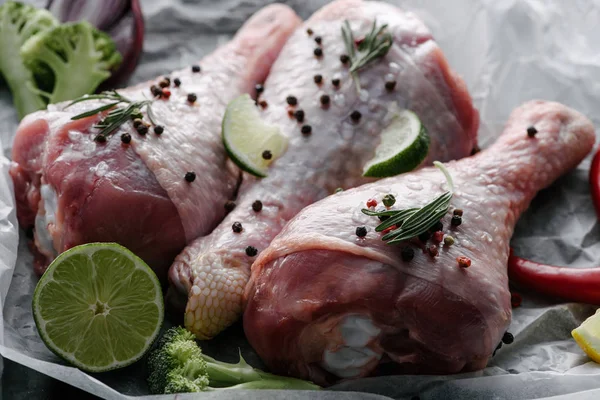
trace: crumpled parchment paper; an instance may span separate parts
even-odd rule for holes
[[[416,12],[430,27],[454,69],[464,77],[481,115],[480,143],[485,148],[499,134],[511,110],[521,103],[534,98],[560,101],[582,112],[600,126],[600,42],[598,32],[600,17],[600,0],[489,0],[419,1],[397,0],[391,2]],[[590,361],[571,338],[570,331],[594,311],[593,307],[576,304],[561,304],[526,293],[522,306],[514,310],[511,332],[515,335],[515,343],[501,348],[484,371],[451,376],[401,376],[364,379],[342,383],[326,391],[314,393],[269,391],[207,393],[193,398],[219,399],[244,397],[248,399],[342,398],[379,398],[462,399],[600,399],[600,366]],[[31,269],[32,260],[22,231],[18,246],[11,182],[7,174],[8,160],[1,158],[0,163],[0,302],[3,311],[0,321],[0,353],[5,357],[104,398],[121,399],[147,394],[143,362],[111,373],[89,375],[68,366],[49,351],[39,339],[31,314],[31,296],[37,280]],[[143,0],[142,5],[146,18],[145,54],[131,82],[138,82],[192,63],[228,39],[243,22],[268,0]],[[587,183],[588,157],[578,168],[538,195],[530,209],[519,221],[512,244],[517,254],[544,262],[579,267],[594,265],[600,257],[600,227],[593,209]],[[260,367],[261,363],[245,340],[240,326],[236,325],[212,341],[202,344],[206,352],[226,361],[235,361],[238,347],[250,363]],[[16,126],[16,117],[5,89],[0,94],[0,140],[7,157]],[[326,0],[287,0],[303,19],[324,4]],[[186,399],[193,395],[182,395],[177,398]]]

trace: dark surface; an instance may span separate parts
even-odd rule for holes
[[[2,376],[0,380],[0,386],[2,390],[0,397],[3,400],[17,400],[34,399],[38,400],[71,399],[85,400],[92,399],[100,399],[92,395],[26,367],[3,358],[4,368]]]

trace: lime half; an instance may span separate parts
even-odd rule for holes
[[[410,171],[416,168],[427,156],[429,149],[430,140],[427,131],[416,114],[407,110],[402,110],[394,117],[392,121],[381,133],[381,142],[375,151],[375,155],[371,160],[367,162],[363,170],[363,176],[368,177],[387,177]]]
[[[600,309],[598,309],[595,314],[586,319],[581,325],[572,331],[572,335],[575,340],[588,356],[597,363],[600,363]]]
[[[222,123],[222,132],[224,145],[229,156],[241,169],[256,176],[263,177],[267,175],[268,166],[285,152],[288,141],[287,137],[282,135],[278,127],[265,123],[261,118],[255,103],[248,94],[243,94],[228,104]]]
[[[59,255],[48,268],[36,286],[33,298],[33,313],[35,322],[42,339],[53,352],[83,370],[91,372],[101,372],[126,366],[140,359],[152,344],[158,334],[164,318],[164,303],[160,284],[154,272],[138,257],[122,246],[112,243],[92,243],[75,247]]]

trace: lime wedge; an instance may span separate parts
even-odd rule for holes
[[[578,327],[572,331],[572,335],[575,340],[588,356],[597,363],[600,363],[600,309],[598,309],[595,314],[587,319]]]
[[[222,133],[224,145],[229,156],[241,169],[256,176],[263,177],[267,176],[268,166],[285,152],[288,140],[286,136],[282,135],[278,127],[266,123],[262,120],[254,102],[247,93],[235,99],[228,104],[222,123]]]
[[[427,131],[416,114],[407,110],[402,110],[394,117],[392,121],[381,133],[381,142],[375,151],[375,155],[371,160],[367,162],[363,170],[363,176],[368,177],[387,177],[396,175],[413,170],[425,159],[428,153],[430,140]]]
[[[154,272],[139,258],[125,248],[115,243],[92,243],[75,247],[59,255],[48,268],[39,281],[33,295],[33,313],[35,322],[41,337],[50,350],[81,369],[90,372],[102,372],[126,366],[140,359],[152,344],[158,334],[164,318],[164,307],[161,286]]]

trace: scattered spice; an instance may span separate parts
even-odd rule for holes
[[[187,96],[187,101],[190,103],[194,103],[197,99],[197,98],[196,94],[192,93],[189,93]]]
[[[272,159],[272,154],[270,150],[264,150],[262,154],[262,158],[266,160],[268,160]]]
[[[166,79],[162,79],[158,84],[160,88],[165,88],[169,86],[170,86],[170,81]]]
[[[427,247],[427,251],[430,256],[433,257],[434,257],[438,256],[439,252],[439,251],[436,245],[431,245]]]
[[[258,252],[258,251],[255,247],[251,246],[247,246],[245,250],[247,256],[252,257],[256,256]]]
[[[256,84],[255,87],[256,93],[259,94],[263,92],[264,90],[264,86],[261,84]]]
[[[304,135],[310,135],[312,131],[312,127],[309,125],[303,125],[301,129],[301,133]]]
[[[160,97],[162,94],[162,89],[159,87],[155,85],[152,85],[150,88],[150,90],[153,96],[158,97]]]
[[[300,110],[295,111],[294,116],[296,120],[300,123],[302,123],[304,120],[305,114],[303,110],[299,109]]]
[[[320,47],[316,47],[318,48],[315,48],[313,52],[316,57],[322,57],[323,53],[323,51]]]
[[[340,84],[340,79],[336,78],[334,79],[332,79],[332,83],[334,87],[338,88]]]
[[[140,124],[136,129],[138,133],[142,135],[146,135],[148,131],[148,126],[145,124]]]
[[[452,236],[448,235],[444,237],[444,244],[447,246],[452,246],[455,242],[454,238]]]
[[[433,234],[433,240],[438,243],[442,242],[444,238],[444,235],[442,231],[435,231]]]
[[[391,194],[388,194],[383,197],[382,201],[385,207],[389,207],[388,208],[394,205],[396,201],[395,197]]]
[[[462,217],[459,215],[453,215],[452,219],[451,220],[451,225],[455,227],[456,227],[462,224]]]
[[[129,144],[131,141],[131,135],[127,133],[123,133],[121,136],[121,139],[122,143],[127,144]]]
[[[192,65],[192,67],[191,68],[193,73],[197,73],[201,72],[201,67],[198,65]]]
[[[328,106],[330,103],[330,96],[326,94],[323,94],[320,98],[320,103],[324,106]]]
[[[323,79],[322,75],[318,74],[316,75],[314,75],[313,79],[316,84],[321,84]]]
[[[293,106],[297,105],[297,98],[294,96],[291,95],[286,98],[287,105]]]
[[[235,210],[236,204],[234,201],[229,200],[225,202],[224,207],[227,212],[229,212],[233,211],[234,208]]]
[[[136,118],[133,120],[133,124],[134,128],[136,128],[143,124],[143,120],[140,118]]]
[[[97,142],[101,143],[105,143],[106,141],[106,136],[102,134],[99,134],[93,139]]]
[[[181,80],[179,78],[175,78],[173,82],[175,86],[175,87],[179,87],[181,84]]]
[[[421,242],[425,243],[429,240],[431,236],[429,232],[424,232],[419,235],[418,234],[418,238]]]
[[[527,133],[528,137],[532,138],[538,133],[537,129],[533,126],[529,126],[527,129]]]
[[[262,202],[259,200],[255,200],[252,205],[252,209],[256,212],[260,212],[262,210],[263,206]]]
[[[186,181],[191,183],[192,182],[196,179],[196,175],[195,172],[186,172],[185,177],[185,179]]]
[[[262,106],[260,107],[264,109],[268,107],[268,103],[264,100],[261,100],[259,103],[259,105]]]
[[[340,56],[340,60],[344,65],[348,64],[348,63],[350,60],[349,56],[345,54],[344,54]]]
[[[456,258],[458,265],[458,266],[462,268],[467,268],[471,266],[471,259],[465,256],[460,256]]]
[[[306,31],[309,36],[311,36],[313,34],[313,30],[310,28],[309,27]]]
[[[376,199],[369,199],[366,203],[366,205],[368,208],[377,206],[378,203]]]
[[[355,121],[355,123],[359,122],[362,116],[362,114],[358,111],[356,110],[352,112],[350,116],[354,123]]]
[[[393,81],[388,81],[385,83],[385,87],[387,91],[393,91],[395,88],[397,83],[394,79]]]
[[[164,127],[160,125],[158,125],[154,127],[154,130],[155,134],[160,135],[164,132]]]
[[[161,97],[168,100],[169,99],[171,95],[171,91],[168,89],[163,89],[162,94],[162,96]]]
[[[456,209],[453,211],[453,215],[457,215],[462,217],[463,215],[463,210],[461,209]]]
[[[243,228],[241,223],[236,221],[232,225],[232,229],[234,233],[238,233],[242,232]]]
[[[321,45],[322,43],[322,37],[320,36],[316,36],[314,39],[317,44]]]
[[[513,292],[511,292],[511,306],[514,308],[519,308],[522,302],[522,297],[519,293]]]
[[[367,229],[365,226],[361,226],[356,228],[355,232],[358,237],[365,237],[367,234]]]
[[[401,249],[401,257],[403,261],[407,262],[411,261],[414,257],[414,252],[413,248],[409,247],[410,246],[406,246]]]
[[[514,335],[509,332],[505,332],[502,338],[502,342],[505,344],[512,344],[514,341]]]

